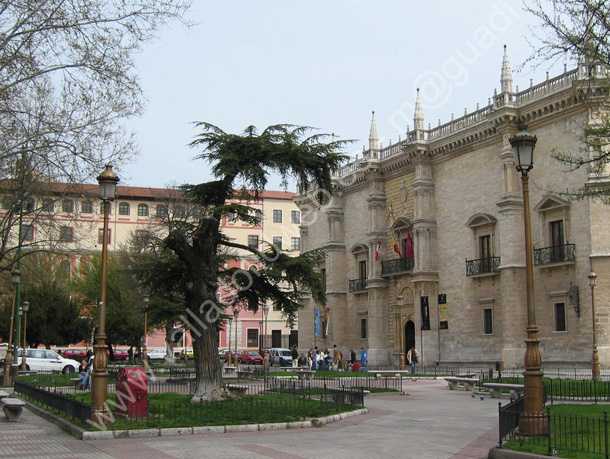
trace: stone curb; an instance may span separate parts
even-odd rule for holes
[[[516,451],[495,447],[497,448],[492,448],[489,452],[488,459],[539,459],[548,458],[548,456],[530,453]]]
[[[121,430],[115,431],[109,430],[87,431],[72,424],[68,421],[52,414],[26,401],[26,407],[35,414],[57,425],[72,436],[86,441],[95,440],[105,440],[117,438],[135,438],[165,436],[179,436],[205,434],[263,431],[306,428],[328,424],[349,418],[354,416],[368,413],[368,409],[364,408],[344,413],[317,418],[311,420],[290,422],[237,425],[174,428]]]

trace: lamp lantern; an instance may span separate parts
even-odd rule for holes
[[[537,137],[534,135],[526,131],[526,126],[522,124],[518,125],[519,130],[509,141],[512,147],[515,160],[516,168],[518,171],[525,175],[533,168],[533,154],[535,146],[537,142]]]
[[[113,200],[116,196],[116,186],[120,179],[119,178],[112,169],[112,165],[106,165],[106,169],[96,178],[99,184],[99,197],[104,201]]]

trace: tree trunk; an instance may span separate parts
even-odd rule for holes
[[[165,323],[165,329],[166,335],[165,339],[166,349],[165,363],[168,364],[173,365],[175,362],[173,347],[172,334],[174,322],[175,321],[171,320]]]

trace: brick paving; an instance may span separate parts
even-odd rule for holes
[[[245,458],[317,459],[334,458],[373,458],[382,455],[398,458],[434,459],[439,458],[486,458],[490,449],[497,445],[498,399],[473,397],[467,391],[449,391],[443,380],[406,380],[404,388],[408,395],[388,394],[372,394],[365,399],[369,414],[357,416],[319,428],[297,429],[217,434],[207,434],[172,437],[132,438],[83,441],[73,438],[56,426],[26,410],[19,423],[7,423],[0,414],[0,457],[55,458],[184,458],[203,457],[212,459]]]

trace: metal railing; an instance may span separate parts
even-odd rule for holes
[[[26,397],[36,401],[46,406],[67,414],[74,418],[84,422],[91,419],[91,406],[68,397],[56,392],[51,392],[47,390],[39,388],[18,381],[15,382],[14,391]]]
[[[500,262],[500,257],[489,257],[487,258],[478,259],[472,260],[466,260],[466,275],[469,276],[488,273],[496,272],[499,270]]]
[[[366,288],[367,279],[365,278],[361,278],[359,279],[350,279],[349,282],[349,291],[352,292],[364,291]]]
[[[575,244],[567,244],[563,245],[534,249],[534,265],[545,265],[562,262],[575,261]]]
[[[407,258],[399,258],[391,260],[382,261],[382,275],[411,271],[414,269],[414,260]]]

